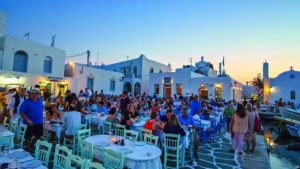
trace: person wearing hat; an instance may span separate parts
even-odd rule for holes
[[[30,150],[31,145],[33,145],[37,139],[38,140],[43,134],[43,124],[44,120],[43,113],[44,108],[43,103],[40,97],[39,96],[39,89],[35,88],[31,90],[29,99],[26,99],[21,105],[20,110],[20,114],[23,120],[23,123],[27,125],[27,129],[25,135],[25,142],[27,150]]]
[[[182,113],[178,120],[181,124],[182,125],[188,127],[196,128],[195,124],[195,120],[194,120],[193,116],[189,115],[187,111],[187,107],[183,106],[182,109]],[[199,159],[198,154],[199,143],[199,139],[198,132],[195,132],[194,137],[194,157],[197,159]]]

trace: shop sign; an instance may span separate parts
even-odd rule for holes
[[[61,82],[62,81],[62,77],[55,77],[49,76],[48,79],[49,81],[56,82]]]

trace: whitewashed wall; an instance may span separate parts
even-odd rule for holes
[[[0,37],[7,35],[6,34],[6,19],[7,21],[6,15],[2,12],[0,12]]]
[[[291,101],[298,105],[300,104],[300,72],[298,71],[288,71],[279,75],[275,78],[271,79],[270,84],[270,102],[273,103],[281,98],[286,102]],[[296,93],[296,100],[291,100],[291,96],[290,93],[291,91],[295,91]],[[291,80],[290,75],[294,75],[295,77],[293,80],[292,78]]]
[[[242,84],[238,82],[236,86],[233,86],[234,82],[236,82],[235,80],[228,76],[226,77],[210,77],[187,71],[183,69],[180,69],[175,72],[165,73],[157,73],[150,75],[149,92],[150,96],[154,94],[154,86],[155,84],[159,84],[160,90],[159,96],[163,98],[163,81],[165,77],[169,77],[171,78],[172,88],[172,95],[177,94],[177,89],[176,84],[181,82],[182,86],[182,91],[183,95],[188,96],[194,94],[198,95],[198,89],[200,88],[201,84],[205,84],[208,90],[209,96],[209,98],[215,98],[215,84],[220,84],[222,85],[223,93],[223,99],[228,100],[226,101],[234,99],[238,101],[240,101],[242,97],[243,84]],[[235,90],[235,96],[233,96],[233,90]]]
[[[150,73],[150,69],[153,68],[154,72],[155,73],[159,73],[161,69],[162,72],[169,72],[171,71],[171,67],[167,65],[154,61],[149,59],[144,56],[143,56],[139,58],[143,59],[142,60],[142,92],[149,93],[149,89]]]
[[[146,93],[150,92],[149,91],[150,67],[151,68],[152,67],[154,71],[154,73],[159,73],[160,70],[162,70],[162,72],[169,72],[171,71],[171,67],[167,65],[151,60],[147,58],[143,55],[142,55],[138,58],[126,61],[108,65],[104,66],[104,69],[106,69],[114,71],[114,70],[119,71],[121,67],[127,67],[127,66],[131,67],[132,72],[130,73],[133,73],[133,67],[136,66],[137,68],[137,74],[142,76],[140,77],[142,78],[125,78],[127,79],[123,82],[131,82],[132,90],[134,89],[134,85],[137,81],[138,82],[141,84],[141,94],[145,92]]]
[[[41,74],[47,76],[64,77],[64,73],[65,51],[55,48],[48,46],[43,45],[29,41],[12,37],[8,36],[5,36],[4,42],[3,59],[1,64],[3,70],[12,71],[13,69],[13,65],[14,55],[16,52],[21,50],[26,52],[28,55],[28,60],[27,73],[34,74]],[[51,74],[43,73],[44,60],[46,56],[50,56],[52,59],[52,65],[53,65]]]
[[[79,93],[80,89],[84,90],[87,86],[87,81],[88,77],[90,77],[94,79],[94,83],[93,88],[94,91],[98,91],[98,94],[103,89],[104,93],[109,94],[118,95],[122,93],[123,89],[123,83],[122,79],[123,75],[122,73],[115,72],[107,70],[99,69],[91,67],[88,67],[84,65],[79,64],[75,64],[74,66],[75,74],[74,72],[74,77],[70,77],[66,78],[67,82],[71,85],[69,87],[72,92]],[[110,83],[112,79],[115,79],[116,84],[115,89],[115,91],[110,91]]]

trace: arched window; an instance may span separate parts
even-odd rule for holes
[[[45,73],[52,73],[52,58],[50,56],[46,56],[44,60],[44,64],[43,71]]]
[[[150,69],[150,74],[155,72],[154,71],[153,67],[152,66]]]
[[[135,83],[134,88],[134,93],[135,97],[136,95],[140,95],[141,86],[140,83]]]
[[[13,67],[13,71],[23,72],[27,72],[28,56],[28,54],[26,52],[22,51],[17,51],[14,56]]]

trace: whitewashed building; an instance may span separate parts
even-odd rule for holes
[[[6,35],[6,17],[4,13],[0,13],[0,90],[5,90],[9,87],[16,87],[21,85],[30,88],[36,84],[40,85],[42,89],[47,87],[53,93],[64,92],[68,87],[63,78],[64,77],[64,73],[65,51],[60,49],[40,44],[26,40],[13,37]]]
[[[72,92],[79,93],[80,90],[85,90],[85,88],[89,89],[90,90],[98,91],[99,94],[102,89],[105,94],[118,95],[122,93],[123,89],[123,76],[125,76],[121,73],[111,71],[102,69],[96,68],[92,66],[88,66],[85,64],[71,63],[66,65],[65,72],[66,80],[70,86],[69,87]]]
[[[202,57],[200,62],[196,63],[195,67],[193,66],[183,66],[183,68],[178,69],[174,72],[159,73],[151,74],[150,79],[150,84],[149,95],[156,95],[160,97],[171,97],[175,95],[180,96],[178,95],[184,96],[199,95],[203,99],[218,99],[231,100],[235,100],[239,101],[242,97],[242,93],[244,85],[233,79],[224,72],[222,68],[220,63],[219,72],[214,69],[212,64],[208,62],[204,61],[204,57]]]
[[[170,64],[166,65],[149,59],[144,55],[140,55],[138,58],[125,61],[112,64],[108,65],[101,66],[101,68],[108,70],[114,71],[115,72],[119,72],[124,74],[123,81],[123,85],[122,90],[126,91],[134,95],[140,95],[144,93],[148,93],[149,91],[149,83],[150,75],[154,73],[159,73],[170,72],[171,70],[171,66]]]
[[[281,98],[282,98],[284,102],[289,102],[287,101],[293,102],[296,106],[300,104],[300,71],[297,71],[292,68],[294,67],[291,67],[289,71],[284,72],[278,75],[278,76],[274,78],[270,78],[269,75],[269,63],[265,61],[263,68],[264,88],[264,102],[268,102],[273,103]]]

